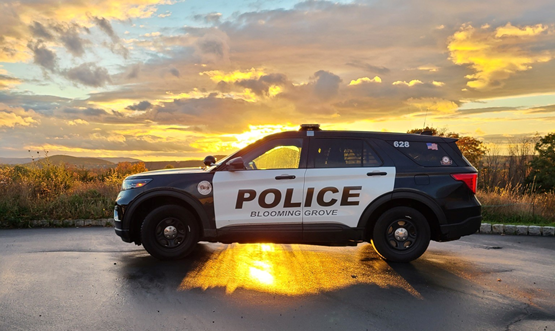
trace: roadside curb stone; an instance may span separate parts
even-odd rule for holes
[[[502,234],[503,232],[503,224],[495,224],[493,225],[492,226],[492,232],[495,234]]]
[[[542,230],[542,235],[545,236],[554,236],[555,234],[555,227],[545,226]]]
[[[482,223],[480,227],[480,233],[483,233],[488,234],[492,233],[492,229],[491,224],[487,223]]]
[[[516,228],[516,234],[519,235],[527,235],[528,233],[528,226],[521,225],[517,225]]]
[[[541,227],[539,226],[529,226],[528,229],[528,234],[534,236],[541,236]]]
[[[504,225],[504,234],[510,235],[514,235],[516,232],[516,226],[514,225]]]
[[[551,226],[538,226],[514,225],[492,224],[486,223],[482,223],[480,229],[477,233],[490,234],[515,235],[543,236],[555,236],[555,227]]]

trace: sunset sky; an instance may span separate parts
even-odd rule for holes
[[[425,124],[481,139],[488,143],[505,144],[536,133],[543,135],[555,131],[555,0],[511,1],[287,1],[242,0],[238,1],[168,0],[23,0],[0,2],[0,157],[29,157],[28,150],[77,156],[136,157],[145,160],[179,160],[203,157],[208,154],[226,154],[270,132],[297,128],[300,123],[320,123],[324,129],[338,129],[405,132]]]

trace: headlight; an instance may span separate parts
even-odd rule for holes
[[[122,186],[122,190],[126,190],[130,189],[139,188],[144,186],[149,183],[152,179],[129,179],[131,180],[126,179],[125,181],[124,179]]]

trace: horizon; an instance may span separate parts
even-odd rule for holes
[[[319,123],[323,129],[400,132],[430,126],[482,140],[506,154],[509,144],[538,134],[543,136],[555,130],[555,2],[542,0],[525,3],[518,1],[467,1],[462,9],[459,3],[436,1],[257,1],[243,0],[231,3],[225,1],[101,0],[94,3],[77,3],[67,0],[41,0],[33,2],[4,3],[0,16],[0,148],[0,158],[28,158],[29,151],[79,157],[112,158],[137,158],[147,162],[196,160],[210,154],[228,154],[270,133],[297,129],[301,123]]]

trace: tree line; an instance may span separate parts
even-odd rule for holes
[[[536,193],[551,192],[555,190],[555,133],[550,133],[544,136],[527,137],[509,142],[506,153],[502,154],[497,146],[487,146],[483,141],[473,137],[461,135],[453,132],[449,132],[445,129],[439,129],[431,127],[426,127],[422,129],[413,129],[406,132],[418,134],[428,130],[433,135],[458,139],[456,143],[464,156],[478,171],[479,175],[478,187],[482,190],[488,192],[500,188],[509,188],[520,193]]]

